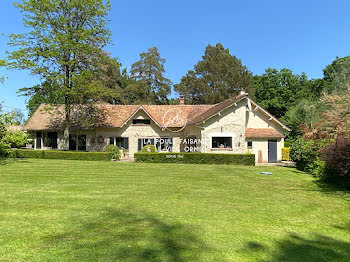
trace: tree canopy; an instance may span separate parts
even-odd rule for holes
[[[263,107],[277,117],[283,117],[289,109],[295,106],[303,99],[312,99],[310,100],[318,99],[321,94],[324,87],[324,80],[320,79],[316,80],[308,80],[306,75],[303,72],[301,75],[295,74],[289,69],[282,69],[280,70],[269,68],[260,76],[254,76],[254,88],[256,101]]]
[[[161,57],[157,47],[150,47],[147,52],[140,53],[140,60],[136,62],[131,66],[130,75],[132,79],[138,81],[133,83],[132,83],[127,91],[128,95],[135,93],[135,98],[131,98],[131,100],[137,100],[142,101],[147,103],[162,104],[168,104],[168,95],[170,94],[172,82],[164,76],[165,71],[164,66],[166,60]]]
[[[175,91],[185,96],[186,101],[191,104],[208,104],[221,102],[223,100],[236,95],[242,90],[251,91],[251,85],[252,75],[245,65],[243,67],[241,60],[230,54],[229,49],[225,49],[222,44],[219,43],[214,46],[208,45],[205,50],[205,53],[201,60],[194,66],[194,70],[189,70],[187,74],[181,78],[181,82],[174,86]]]
[[[26,33],[20,34],[10,34],[9,43],[14,49],[8,53],[7,67],[11,69],[24,69],[29,70],[31,74],[39,76],[42,80],[51,83],[54,90],[58,89],[64,98],[67,125],[69,126],[71,104],[87,104],[99,100],[109,93],[104,86],[95,81],[95,74],[98,70],[99,58],[104,55],[102,49],[110,42],[110,31],[107,26],[107,14],[110,9],[110,4],[108,0],[88,0],[84,1],[76,0],[42,0],[38,1],[24,0],[20,2],[15,2],[14,6],[20,9],[23,14],[24,25],[30,30]]]
[[[324,90],[328,93],[337,93],[346,92],[348,84],[350,83],[350,56],[348,56],[341,58],[337,57],[334,61],[323,70],[324,75],[324,79],[328,82],[328,87]]]

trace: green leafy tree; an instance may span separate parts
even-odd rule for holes
[[[218,43],[216,46],[208,45],[205,50],[205,53],[201,60],[194,66],[194,70],[189,70],[187,74],[181,78],[181,82],[175,85],[174,87],[177,92],[185,96],[186,101],[191,104],[208,104],[221,102],[223,100],[236,95],[242,90],[251,91],[251,87],[252,75],[245,65],[243,67],[241,60],[229,53],[229,49],[225,49],[222,44]]]
[[[170,94],[172,82],[168,79],[164,77],[164,64],[166,60],[160,56],[157,47],[153,47],[148,49],[148,51],[140,54],[140,60],[136,62],[131,66],[131,70],[130,72],[131,78],[137,81],[133,83],[127,88],[126,92],[129,94],[138,90],[135,95],[134,101],[141,101],[145,100],[151,104],[168,104],[168,100],[167,96]]]
[[[313,127],[319,121],[319,117],[320,113],[324,111],[323,105],[319,101],[315,100],[302,99],[297,105],[290,108],[287,112],[282,118],[282,122],[286,124],[287,126],[291,128],[291,131],[289,132],[287,137],[288,141],[293,141],[303,136],[303,131],[306,127],[308,129]]]
[[[28,88],[23,88],[19,90],[22,95],[28,97],[26,106],[29,112],[30,117],[41,104],[52,104],[50,105],[64,104],[65,101],[63,93],[61,92],[61,88],[54,82],[50,81],[46,81],[41,84]]]
[[[324,80],[308,80],[306,75],[304,73],[300,75],[294,73],[288,69],[282,69],[280,70],[269,68],[260,76],[254,76],[254,88],[256,101],[263,107],[277,117],[281,117],[285,115],[288,110],[299,103],[303,99],[309,99],[313,100],[319,97],[324,87]]]
[[[23,122],[23,113],[19,110],[15,109],[10,112],[1,114],[0,117],[1,122],[6,126],[15,125],[21,125]]]
[[[328,81],[328,85],[325,91],[330,94],[331,93],[337,93],[346,92],[348,84],[350,83],[350,56],[345,56],[347,57],[339,58],[337,57],[334,61],[323,70],[324,76],[324,80]]]
[[[9,145],[10,145],[11,148],[19,148],[25,146],[28,141],[28,134],[22,131],[8,131],[3,139],[3,142]]]
[[[24,69],[29,70],[31,74],[36,75],[45,81],[53,83],[52,88],[58,88],[64,98],[65,107],[66,126],[69,130],[71,123],[71,113],[72,105],[77,104],[87,105],[99,101],[110,94],[101,83],[97,82],[95,74],[98,70],[99,58],[104,55],[102,49],[110,42],[110,32],[107,26],[107,14],[110,9],[110,2],[102,0],[28,0],[13,3],[23,13],[25,26],[30,30],[23,34],[13,34],[9,36],[9,44],[15,49],[9,52],[7,66],[11,69]]]

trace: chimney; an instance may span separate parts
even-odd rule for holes
[[[180,105],[185,105],[185,100],[184,95],[180,95],[179,102]]]

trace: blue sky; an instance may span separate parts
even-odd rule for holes
[[[180,79],[202,57],[206,45],[220,42],[242,61],[254,74],[262,74],[267,67],[280,68],[288,68],[297,73],[305,72],[309,78],[315,78],[322,77],[322,69],[336,58],[350,55],[350,18],[350,1],[305,0],[283,1],[255,1],[251,0],[241,1],[218,0],[214,1],[200,0],[175,0],[171,1],[159,0],[133,0],[123,1],[112,0],[112,10],[110,14],[110,28],[113,34],[112,39],[113,44],[107,48],[113,57],[118,57],[123,66],[129,68],[132,63],[138,60],[140,53],[153,46],[157,46],[161,54],[167,61],[165,65],[167,77],[171,79],[174,83],[178,83]],[[19,88],[32,86],[40,81],[37,77],[30,76],[27,71],[10,71],[0,70],[0,75],[7,75],[5,83],[0,85],[0,101],[4,101],[4,110],[9,110],[13,107],[25,110],[25,97],[19,97],[16,92]],[[21,14],[12,5],[12,1],[2,0],[0,4],[0,34],[20,33],[24,31]],[[0,57],[4,59],[6,49],[8,49],[6,37],[0,35]]]

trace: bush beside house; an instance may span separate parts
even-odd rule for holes
[[[105,150],[103,151],[108,152],[112,155],[112,159],[115,160],[120,160],[121,156],[121,152],[118,146],[112,145],[108,145],[105,149]]]
[[[296,164],[297,169],[307,172],[314,175],[321,180],[332,181],[338,181],[350,185],[350,143],[349,139],[340,137],[335,140],[321,141],[298,139],[293,144],[290,153],[291,160],[293,160]]]
[[[154,145],[148,144],[150,145],[145,145],[141,150],[141,152],[146,153],[155,153],[156,151],[156,149]]]

